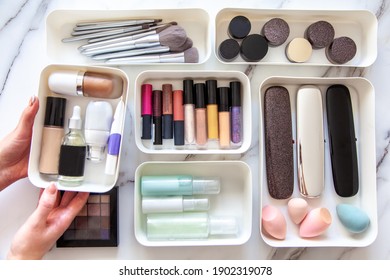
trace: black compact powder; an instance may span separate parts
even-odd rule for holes
[[[118,244],[118,232],[117,228],[118,224],[117,187],[115,187],[107,193],[91,193],[86,204],[85,205],[75,218],[69,227],[57,241],[57,247],[116,247]]]
[[[263,58],[264,58],[268,51],[268,45],[267,41],[262,35],[256,34],[253,34],[249,35],[242,41],[240,51],[242,57],[245,61],[250,62],[255,62],[259,61]]]
[[[330,62],[334,63],[335,64],[343,64],[353,59],[356,54],[357,50],[357,47],[355,43],[351,38],[345,36],[343,37],[335,38],[326,50],[326,55]]]
[[[290,33],[290,29],[288,23],[284,20],[280,18],[273,18],[264,24],[262,31],[262,35],[263,34],[265,38],[271,46],[279,46],[283,44],[287,39]]]
[[[307,29],[305,35],[308,40],[311,44],[314,50],[315,49],[319,49],[324,48],[330,45],[333,40],[335,35],[335,31],[333,27],[329,22],[325,21],[318,21],[316,22],[311,24]]]
[[[230,22],[228,28],[229,35],[233,38],[238,39],[242,39],[246,37],[249,33],[251,29],[251,23],[247,17],[239,15],[239,16],[234,17]]]
[[[225,61],[231,61],[236,58],[239,54],[240,50],[240,46],[238,42],[234,39],[225,39],[220,45],[218,51],[220,57]]]

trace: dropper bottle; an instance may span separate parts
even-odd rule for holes
[[[84,172],[86,153],[86,143],[82,134],[82,122],[80,114],[80,106],[74,106],[72,116],[69,120],[69,132],[64,136],[61,147],[60,151],[59,168],[59,180],[60,184],[71,186],[78,186],[83,182],[84,178]]]

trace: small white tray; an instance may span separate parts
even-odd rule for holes
[[[138,242],[145,246],[191,246],[224,245],[241,245],[248,241],[251,235],[252,223],[252,176],[250,168],[246,163],[239,161],[227,161],[165,162],[157,161],[155,162],[146,162],[140,165],[135,172],[134,211],[134,226],[135,236]],[[219,236],[210,236],[206,239],[192,240],[168,240],[166,241],[148,240],[146,233],[146,215],[142,213],[140,183],[141,177],[147,175],[178,175],[176,174],[198,176],[219,176],[221,180],[221,189],[219,194],[208,195],[210,202],[209,214],[219,216],[235,216],[238,222],[239,230],[237,237],[227,235],[224,239]]]
[[[134,119],[135,137],[137,147],[143,152],[151,154],[239,154],[244,152],[249,148],[251,141],[251,96],[250,83],[248,78],[244,73],[237,71],[207,71],[209,70],[193,71],[186,70],[180,71],[172,71],[168,70],[156,71],[147,71],[141,72],[136,79],[134,93],[134,109],[135,115]],[[209,141],[205,148],[200,149],[195,145],[174,146],[173,140],[163,140],[163,145],[153,145],[153,140],[141,140],[141,131],[141,88],[142,84],[148,83],[153,85],[153,89],[161,89],[163,83],[169,83],[173,85],[173,90],[179,89],[183,90],[183,79],[193,79],[194,83],[203,82],[208,79],[217,79],[217,87],[224,86],[229,86],[229,82],[234,81],[241,81],[242,132],[243,136],[241,145],[232,147],[228,149],[220,149],[218,145]]]
[[[103,100],[110,103],[114,113],[117,104],[122,99],[124,103],[124,117],[125,119],[129,86],[127,75],[121,70],[114,68],[91,66],[61,65],[48,65],[41,73],[38,96],[40,104],[40,108],[34,122],[32,141],[28,171],[28,176],[31,182],[36,186],[42,188],[46,188],[52,180],[56,183],[57,179],[40,173],[38,169],[41,149],[42,134],[45,112],[46,96],[53,96],[67,98],[64,126],[65,133],[68,133],[68,120],[72,114],[73,107],[77,105],[81,107],[81,117],[83,121],[83,127],[84,129],[85,113],[86,107],[91,100]],[[112,74],[117,75],[123,79],[123,88],[122,97],[115,99],[102,99],[79,96],[73,96],[56,94],[51,92],[48,86],[48,78],[51,72],[58,70],[79,70]],[[88,160],[85,161],[84,180],[80,186],[74,187],[65,186],[57,183],[57,187],[62,190],[66,190],[101,193],[109,191],[115,185],[118,178],[123,140],[123,132],[125,120],[123,120],[121,131],[122,139],[120,145],[120,151],[116,171],[114,175],[105,175],[105,160],[99,163],[93,163]]]
[[[222,63],[233,64],[252,64],[275,65],[295,65],[318,66],[337,66],[366,67],[371,65],[376,60],[377,54],[377,20],[374,14],[367,10],[295,10],[273,9],[245,9],[227,8],[221,10],[217,15],[215,21],[215,44],[214,51],[216,56]],[[250,34],[260,34],[262,28],[267,21],[275,17],[279,17],[285,20],[289,24],[290,30],[290,34],[285,43],[277,47],[270,47],[266,56],[258,62],[252,62],[248,63],[239,56],[234,60],[230,62],[226,62],[221,59],[218,54],[218,48],[221,42],[228,38],[228,26],[230,21],[237,15],[242,15],[247,17],[251,23],[251,29]],[[344,64],[333,64],[327,59],[324,49],[314,50],[311,59],[304,63],[293,63],[288,60],[285,54],[285,49],[288,43],[294,38],[299,37],[303,37],[306,29],[310,24],[320,20],[325,20],[332,24],[335,30],[335,37],[346,36],[350,37],[355,41],[357,48],[357,52],[354,58],[350,61]]]
[[[56,63],[71,64],[84,64],[101,65],[105,63],[90,59],[85,56],[80,54],[77,48],[85,41],[78,41],[70,43],[63,43],[61,40],[70,36],[73,28],[77,22],[90,21],[133,19],[151,18],[162,19],[164,23],[174,21],[179,25],[185,29],[188,37],[192,39],[193,43],[193,47],[197,47],[199,54],[199,63],[185,63],[188,64],[202,64],[209,58],[211,51],[209,16],[205,10],[199,9],[152,9],[148,10],[56,10],[50,13],[46,19],[47,53],[49,57]],[[153,65],[153,63],[146,63],[142,65]],[[171,65],[177,63],[167,63]]]
[[[260,107],[259,127],[260,135],[260,176],[259,180],[261,188],[260,195],[261,208],[267,205],[273,205],[279,208],[285,216],[287,224],[287,233],[285,241],[274,239],[262,233],[260,224],[260,233],[265,242],[274,247],[361,247],[370,245],[376,238],[378,229],[377,216],[376,185],[375,131],[375,93],[372,84],[364,78],[306,78],[284,77],[270,77],[261,84],[259,93]],[[291,106],[294,140],[296,136],[296,94],[299,87],[303,85],[314,85],[320,88],[323,97],[324,119],[325,153],[325,186],[323,194],[318,198],[306,199],[311,209],[318,207],[327,207],[332,216],[332,223],[325,233],[315,238],[301,238],[298,233],[299,227],[293,223],[288,215],[287,208],[288,199],[282,200],[273,199],[269,194],[267,184],[266,175],[263,117],[263,102],[266,89],[276,85],[282,85],[289,91]],[[342,84],[348,87],[351,96],[354,118],[355,132],[357,140],[357,146],[359,177],[359,191],[354,197],[346,198],[339,197],[334,189],[330,159],[327,130],[325,97],[326,89],[332,84]],[[336,207],[338,203],[346,203],[354,205],[366,212],[370,219],[370,226],[365,232],[358,234],[353,234],[347,231],[337,216]],[[294,143],[294,191],[292,197],[300,197],[297,179],[296,148]]]

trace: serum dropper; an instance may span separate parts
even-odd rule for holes
[[[81,184],[84,178],[84,170],[86,154],[86,143],[82,134],[82,123],[80,111],[80,106],[74,106],[72,116],[69,120],[69,132],[64,136],[61,147],[60,151],[59,168],[59,182],[64,185],[71,186],[77,186]]]

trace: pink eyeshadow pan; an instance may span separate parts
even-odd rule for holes
[[[100,204],[88,204],[88,216],[100,216]]]
[[[104,216],[109,216],[110,214],[110,209],[109,204],[101,204],[101,216],[106,217]]]

